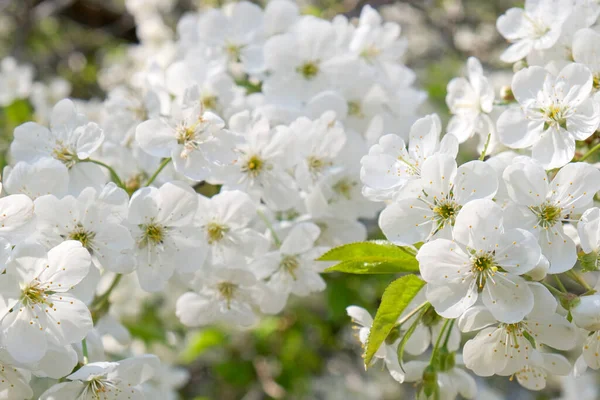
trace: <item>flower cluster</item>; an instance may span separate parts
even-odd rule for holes
[[[314,261],[331,246],[366,239],[366,229],[358,218],[374,218],[382,206],[368,201],[361,193],[360,158],[388,131],[407,131],[426,96],[413,87],[414,73],[400,62],[405,47],[398,24],[384,22],[378,12],[367,6],[355,22],[339,15],[332,21],[301,15],[295,2],[272,0],[264,9],[245,1],[182,17],[173,33],[160,16],[165,2],[125,2],[136,20],[141,44],[130,48],[121,63],[107,66],[100,83],[107,91],[104,102],[64,99],[71,89],[61,81],[33,84],[31,69],[17,67],[13,59],[4,60],[0,74],[3,105],[28,95],[38,120],[17,126],[10,148],[11,165],[3,170],[3,196],[0,200],[0,299],[2,399],[32,398],[31,376],[61,379],[41,395],[40,399],[165,398],[176,387],[172,382],[153,383],[165,378],[157,359],[129,346],[131,337],[121,322],[139,310],[144,300],[157,297],[165,312],[189,327],[219,324],[250,327],[262,313],[279,313],[291,295],[306,296],[326,288],[320,273],[329,263]],[[114,354],[125,354],[127,358],[114,363]]]
[[[451,116],[443,138],[441,120],[433,113],[414,122],[407,139],[394,134],[383,135],[361,160],[362,194],[385,207],[379,217],[379,226],[389,241],[415,255],[423,287],[409,303],[399,301],[390,309],[385,296],[374,320],[363,308],[352,306],[346,311],[359,326],[359,338],[366,347],[366,363],[382,358],[393,378],[400,382],[417,382],[418,398],[453,399],[457,396],[475,398],[476,382],[463,368],[485,378],[494,375],[513,377],[526,389],[541,390],[557,376],[582,375],[587,368],[600,369],[600,296],[597,291],[600,254],[600,216],[597,194],[600,189],[600,169],[588,162],[599,148],[600,110],[597,18],[600,8],[595,2],[578,1],[526,0],[524,9],[513,8],[498,18],[497,29],[512,45],[501,55],[502,61],[515,63],[513,81],[497,95],[477,58],[468,58],[466,78],[455,78],[448,84],[446,100]],[[479,159],[457,165],[458,147],[474,135],[480,136]],[[395,309],[396,320],[385,326],[383,314]],[[431,347],[427,362],[420,358]],[[383,340],[372,344],[381,333]]]

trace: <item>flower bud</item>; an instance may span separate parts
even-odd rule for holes
[[[453,352],[448,352],[447,350],[443,349],[440,352],[440,370],[443,371],[448,371],[454,368],[455,366],[455,353]]]
[[[500,96],[503,101],[508,102],[515,102],[515,98],[511,88],[510,86],[506,85],[507,86],[502,86],[500,90]]]
[[[571,314],[573,318],[573,322],[579,327],[591,331],[595,331],[600,330],[600,295],[592,295],[588,296],[581,296],[578,304],[571,308]]]
[[[513,63],[513,72],[515,73],[523,69],[528,67],[527,62],[524,60],[519,60],[521,61],[517,61],[514,65]]]
[[[528,274],[531,278],[532,280],[536,281],[540,281],[545,278],[549,269],[549,263],[546,257],[542,256],[540,260],[534,269],[530,270]]]
[[[423,391],[428,398],[438,391],[437,374],[434,368],[430,365],[423,371]]]

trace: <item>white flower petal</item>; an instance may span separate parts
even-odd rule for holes
[[[495,257],[496,263],[509,273],[520,275],[528,272],[537,266],[541,255],[541,250],[536,237],[528,231],[520,229],[511,229],[506,231],[498,239],[496,244]]]
[[[550,79],[550,75],[543,67],[533,66],[521,70],[516,73],[513,78],[511,87],[516,100],[522,105],[533,99],[537,98],[539,92],[543,90],[546,80]]]
[[[350,316],[355,323],[359,324],[364,327],[369,327],[373,324],[373,319],[370,314],[367,310],[361,307],[355,306],[348,306],[346,309],[348,316]]]
[[[433,213],[429,206],[423,200],[411,198],[413,199],[403,199],[388,206],[382,211],[379,217],[379,226],[388,240],[398,245],[409,245],[426,240],[434,228]]]
[[[452,183],[455,179],[457,172],[457,164],[453,157],[446,154],[437,154],[430,157],[422,164],[421,175],[423,185],[428,196],[432,197],[445,198],[449,195]]]
[[[450,282],[462,281],[464,277],[470,274],[470,256],[456,243],[446,239],[436,239],[423,245],[420,249],[416,257],[419,262],[422,277],[428,282],[432,282],[438,284],[444,284]]]
[[[508,193],[512,200],[521,205],[530,206],[537,206],[542,204],[545,200],[550,187],[548,181],[547,175],[542,166],[534,162],[519,162],[508,166],[503,173],[503,178],[506,183],[506,188]]]
[[[320,230],[317,225],[310,223],[302,223],[295,226],[284,240],[280,248],[280,253],[290,255],[301,254],[310,250],[314,245],[314,243],[320,235]]]
[[[572,324],[564,317],[558,314],[531,317],[522,322],[531,333],[536,342],[549,346],[558,350],[570,350],[575,346],[577,337],[576,327]]]
[[[476,302],[478,296],[477,289],[477,284],[473,279],[464,283],[448,283],[444,285],[440,285],[428,284],[426,295],[428,300],[433,306],[438,314],[445,318],[458,318]]]
[[[467,203],[459,212],[454,225],[453,236],[456,241],[470,248],[477,250],[491,251],[496,250],[496,246],[499,242],[500,236],[502,232],[503,215],[502,210],[496,203],[491,200],[485,199],[478,199]]]
[[[463,205],[475,199],[492,199],[498,190],[498,183],[496,174],[492,167],[486,163],[481,161],[475,160],[466,163],[460,166],[457,170],[454,186],[454,196],[457,202]]]
[[[540,121],[532,121],[527,119],[521,108],[517,107],[508,107],[498,118],[496,125],[498,136],[501,143],[510,148],[520,149],[529,147],[538,142],[543,130],[543,123]]]
[[[575,154],[575,139],[570,133],[562,128],[555,129],[551,128],[542,134],[537,142],[532,146],[532,158],[540,163],[544,168],[549,169],[559,168],[570,162],[573,158]]]
[[[470,308],[464,313],[461,316],[458,320],[458,326],[461,332],[467,332],[478,331],[489,326],[497,324],[498,321],[493,316],[488,309],[484,306],[479,305]]]
[[[157,119],[152,119],[139,124],[136,129],[136,141],[145,152],[153,156],[160,157],[167,157],[171,156],[171,151],[176,144],[177,140],[173,128],[162,121]]]
[[[552,228],[543,230],[540,234],[539,243],[543,254],[548,260],[550,264],[548,274],[555,274],[565,272],[572,268],[575,264],[577,260],[576,246],[572,239],[565,234],[561,226],[555,226]]]
[[[585,65],[576,63],[570,63],[563,68],[558,75],[555,84],[555,89],[558,94],[564,96],[561,101],[571,106],[578,106],[589,97],[593,86],[593,78],[591,73]]]
[[[514,275],[499,272],[488,278],[483,289],[482,299],[484,304],[490,311],[495,318],[502,322],[509,323],[513,323],[521,321],[533,309],[534,301],[533,293],[524,279]]]

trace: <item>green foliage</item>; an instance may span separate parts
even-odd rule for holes
[[[224,345],[227,341],[227,337],[223,332],[216,328],[207,328],[196,333],[189,339],[188,344],[181,356],[182,363],[188,364],[192,362],[202,355],[208,349]]]
[[[214,367],[214,371],[225,381],[229,384],[236,387],[244,387],[256,380],[255,371],[252,362],[248,360],[231,359],[218,364]]]
[[[246,89],[246,93],[248,95],[255,93],[261,93],[262,91],[262,82],[253,82],[246,78],[247,79],[240,79],[236,80],[236,84]]]
[[[356,274],[388,274],[412,272],[419,272],[419,266],[414,253],[411,249],[397,246],[387,241],[372,241],[368,242],[360,242],[339,246],[327,252],[318,259],[320,261],[342,261],[332,267],[328,268],[325,272],[342,272]]]
[[[155,311],[156,310],[156,306],[150,303],[145,303],[142,311],[135,321],[126,321],[123,323],[133,337],[143,340],[145,343],[150,344],[154,342],[166,343],[166,332],[165,323]]]
[[[31,106],[27,100],[17,100],[5,107],[0,107],[0,172],[7,163],[6,156],[13,134],[14,129],[19,125],[33,119],[33,111]]]
[[[382,297],[381,303],[375,316],[366,345],[365,358],[365,366],[368,367],[374,355],[395,325],[398,318],[423,286],[425,282],[415,275],[407,275],[392,282],[386,289]]]

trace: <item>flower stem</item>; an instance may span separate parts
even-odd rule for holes
[[[600,149],[600,143],[598,143],[592,148],[584,155],[577,161],[582,162],[589,158],[590,156]]]
[[[415,315],[422,309],[430,304],[427,300],[425,302],[416,307],[415,309],[410,312],[395,325],[396,327],[400,327],[402,325],[412,317]]]
[[[568,292],[565,287],[561,280],[560,279],[558,275],[554,275],[554,279],[555,279],[559,288],[563,293],[567,293]]]
[[[163,160],[157,169],[144,185],[145,186],[150,186],[154,181],[163,169],[171,162],[172,158],[170,157]]]
[[[486,140],[483,151],[482,152],[479,158],[480,161],[483,161],[485,158],[488,148],[491,138],[491,133],[489,133]]]
[[[111,178],[116,185],[123,189],[125,189],[125,187],[116,171],[110,166],[100,161],[87,158],[89,159],[81,160],[83,162],[90,162],[101,166],[105,168],[110,172]]]
[[[281,242],[273,227],[271,223],[266,216],[262,211],[256,211],[259,216],[263,221],[272,235],[275,243],[277,247],[281,247]]]
[[[583,277],[579,275],[576,271],[572,270],[568,271],[566,274],[588,291],[593,290],[593,288],[587,283]]]
[[[434,361],[438,351],[439,351],[440,346],[442,338],[446,329],[451,321],[450,319],[446,319],[439,334],[432,352],[430,360],[430,364]]]
[[[95,320],[103,316],[106,311],[105,309],[108,304],[109,298],[112,291],[116,288],[123,276],[122,274],[116,274],[111,284],[107,290],[101,295],[95,298],[92,303],[90,307],[91,311],[95,314]]]
[[[564,293],[552,286],[545,282],[539,282],[541,283],[554,294],[561,297],[565,294]]]
[[[87,342],[85,337],[82,341],[82,345],[83,361],[84,364],[88,364],[89,360]]]
[[[444,341],[443,347],[447,349],[447,347],[451,334],[453,326],[456,320],[455,319],[451,320],[451,321],[446,334],[446,337]]]

